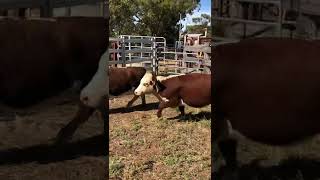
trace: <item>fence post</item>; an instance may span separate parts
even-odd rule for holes
[[[129,39],[128,46],[129,47],[128,49],[130,52],[131,48],[131,43],[130,39],[131,41],[131,36],[128,36],[128,41]],[[132,67],[132,66],[131,59],[132,61],[131,53],[129,53],[129,57],[130,67]]]
[[[121,41],[121,53],[122,67],[126,67],[126,61],[125,46],[125,38],[122,38]]]
[[[152,44],[152,57],[151,55],[152,59],[152,71],[157,75],[158,75],[157,68],[157,60],[156,49],[157,51],[155,39],[154,37],[151,38]]]

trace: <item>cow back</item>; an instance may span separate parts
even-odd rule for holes
[[[41,19],[35,20],[10,19],[4,19],[0,20],[0,84],[1,100],[9,105],[16,106],[25,106],[30,105],[44,98],[54,95],[71,86],[72,82],[76,80],[80,80],[85,84],[89,81],[97,69],[100,57],[107,47],[107,35],[105,34],[107,27],[107,21],[103,18],[70,17],[70,18]]]
[[[229,44],[218,46],[214,49],[213,77],[213,100],[218,112],[222,114],[232,122],[232,127],[238,130],[248,137],[269,143],[280,143],[315,133],[320,130],[320,124],[318,120],[320,116],[318,112],[320,105],[319,97],[320,83],[320,62],[318,57],[320,48],[319,44],[311,41],[270,38],[260,38],[256,39],[245,40],[239,43]]]

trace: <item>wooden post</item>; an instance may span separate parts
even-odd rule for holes
[[[19,8],[18,11],[18,16],[21,17],[25,17],[26,8]]]
[[[27,11],[27,17],[31,17],[32,16],[31,12],[31,8],[28,8]]]
[[[223,0],[220,0],[218,13],[221,18],[223,14]]]
[[[69,6],[67,7],[65,7],[65,16],[71,16],[71,7]]]
[[[126,61],[125,46],[125,42],[123,37],[121,40],[121,53],[122,67],[125,67],[126,65]]]
[[[243,7],[243,19],[248,19],[248,14],[249,16],[248,11],[249,7],[249,3],[242,3]],[[241,38],[245,39],[246,37],[246,23],[243,23],[243,37]]]
[[[101,16],[103,17],[105,13],[104,10],[105,12],[105,5],[104,7],[105,2],[103,1],[99,3],[99,7],[100,11],[99,9],[100,15]]]
[[[50,0],[46,0],[44,4],[40,9],[40,17],[52,17],[53,15],[53,11],[52,2],[54,1]]]
[[[282,28],[283,16],[282,18],[283,12],[283,7],[282,0],[280,0],[279,11],[279,23],[278,27],[279,25],[278,29],[279,33],[279,37],[282,37]]]

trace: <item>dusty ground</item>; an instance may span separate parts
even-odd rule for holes
[[[317,136],[297,144],[285,147],[277,147],[260,144],[247,139],[237,133],[237,139],[239,140],[239,144],[237,153],[240,166],[239,174],[240,180],[320,180],[320,136]],[[225,173],[224,168],[221,168],[224,163],[221,158],[220,153],[217,149],[214,149],[213,158],[215,175],[212,179],[223,179]]]
[[[110,179],[144,179],[148,180],[157,179],[197,179],[201,180],[210,179],[211,174],[210,127],[211,121],[210,106],[202,108],[198,114],[195,109],[187,107],[186,113],[193,112],[193,115],[189,115],[189,120],[181,120],[176,116],[179,114],[176,109],[167,109],[163,111],[163,118],[159,120],[156,116],[157,102],[155,97],[151,95],[146,97],[147,107],[141,107],[141,98],[136,101],[133,108],[130,112],[125,112],[123,108],[133,95],[126,95],[109,100],[110,108],[110,123],[110,147],[109,151],[110,155],[109,171],[110,175]]]
[[[4,109],[3,106],[0,110],[0,136],[1,140],[0,145],[0,179],[11,180],[46,180],[44,179],[61,180],[69,179],[76,180],[91,180],[106,179],[105,174],[106,164],[103,147],[103,122],[94,115],[81,127],[76,132],[72,141],[61,147],[56,147],[52,145],[52,140],[60,129],[69,122],[77,110],[75,98],[71,96],[67,91],[65,93],[57,97],[52,98],[42,103],[24,110]]]

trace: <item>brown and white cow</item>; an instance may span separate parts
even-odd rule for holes
[[[234,170],[237,166],[236,150],[237,144],[235,140],[232,136],[232,130],[236,130],[248,138],[261,143],[272,145],[285,145],[297,142],[320,132],[320,63],[319,59],[320,51],[320,44],[316,42],[303,40],[282,38],[259,38],[240,41],[239,43],[226,44],[217,46],[212,50],[213,54],[213,84],[212,88],[214,115],[215,122],[213,128],[213,141],[218,142],[219,148],[228,166]]]
[[[101,111],[100,108],[108,103],[107,90],[109,80],[109,95],[117,96],[130,90],[137,87],[141,79],[145,75],[146,69],[142,67],[113,68],[109,66],[109,70],[107,74],[106,64],[108,59],[108,51],[101,57],[98,70],[90,82],[81,92],[80,96],[81,102],[78,111],[70,123],[58,133],[57,143],[63,142],[69,138],[71,138],[76,129],[82,124],[86,122],[96,109]],[[145,99],[141,96],[143,103]]]
[[[109,67],[109,71],[107,73],[107,62],[109,59],[109,52],[107,51],[101,58],[99,63],[99,67],[92,79],[85,88],[82,89],[80,96],[80,100],[86,105],[90,107],[95,108],[106,100],[102,98],[108,93],[108,84],[109,86],[109,94],[116,96],[128,91],[139,86],[139,82],[143,77],[146,72],[146,69],[142,67],[133,67],[119,68]],[[144,97],[142,97],[142,101],[144,104]]]
[[[108,43],[108,19],[101,17],[58,17],[56,18],[24,19],[14,18],[4,18],[0,19],[0,102],[11,107],[22,108],[35,104],[49,97],[56,95],[72,86],[75,81],[80,81],[83,87],[88,83],[98,68],[98,64],[101,56],[107,49]]]
[[[61,130],[57,136],[57,143],[65,142],[67,139],[71,138],[74,133],[79,126],[85,122],[86,122],[96,109],[101,111],[104,115],[106,113],[104,108],[107,103],[108,99],[107,95],[108,93],[108,85],[109,87],[109,94],[116,96],[128,91],[138,86],[141,79],[144,75],[146,71],[146,69],[142,67],[113,68],[112,67],[107,68],[107,63],[109,59],[109,51],[106,51],[101,57],[99,63],[98,69],[95,74],[85,88],[83,88],[80,94],[80,99],[81,103],[79,105],[78,112],[69,124]],[[144,101],[143,97],[141,101]]]
[[[58,93],[72,86],[73,82],[78,80],[82,82],[82,87],[87,84],[94,74],[97,69],[100,56],[106,51],[108,40],[106,36],[107,26],[107,19],[100,17],[58,17],[60,18],[32,19],[6,18],[0,20],[0,101],[12,107],[26,107]]]
[[[161,81],[156,81],[155,85],[157,92],[162,98],[162,100],[159,105],[157,115],[157,116],[161,118],[163,109],[170,107],[177,107],[178,105],[181,115],[185,115],[184,104],[186,104],[189,106],[199,108],[211,104],[211,74],[190,73],[192,74],[181,75],[177,77],[173,77],[160,82]]]
[[[156,91],[154,87],[156,81],[162,82],[163,81],[170,78],[180,76],[180,75],[159,76],[155,76],[153,72],[149,71],[147,71],[141,80],[139,85],[135,90],[133,99],[128,103],[127,107],[130,107],[139,96],[143,96],[146,94],[153,94],[161,103],[162,99]]]

